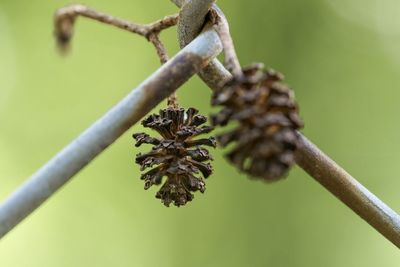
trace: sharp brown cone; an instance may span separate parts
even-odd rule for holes
[[[141,178],[145,183],[144,189],[148,190],[152,185],[160,185],[163,181],[163,176],[167,179],[155,196],[161,200],[164,205],[168,206],[172,203],[177,206],[184,205],[193,199],[193,192],[199,191],[203,193],[205,190],[205,183],[202,177],[207,178],[213,171],[212,166],[208,163],[212,158],[208,151],[202,146],[207,146],[216,147],[216,140],[212,137],[204,139],[193,139],[197,136],[211,132],[214,128],[207,126],[200,126],[207,121],[206,117],[198,114],[198,110],[191,108],[186,110],[182,108],[173,107],[169,107],[160,111],[159,114],[154,114],[142,121],[143,126],[155,130],[160,134],[161,138],[154,138],[145,133],[134,134],[137,148],[143,144],[150,144],[154,146],[151,151],[145,154],[137,154],[136,161],[141,167],[142,172],[149,167],[153,169],[142,174]]]
[[[233,121],[238,121],[238,127],[217,137],[219,142],[223,147],[234,143],[232,150],[227,154],[227,158],[242,171],[253,177],[263,178],[267,181],[275,181],[285,176],[290,168],[295,163],[294,152],[298,144],[297,129],[301,128],[303,124],[298,113],[298,108],[291,89],[282,83],[283,76],[275,71],[264,71],[261,64],[256,64],[243,69],[243,77],[231,80],[221,89],[213,94],[212,105],[223,106],[219,113],[212,115],[212,125],[217,126],[224,126]]]

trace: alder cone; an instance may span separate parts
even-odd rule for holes
[[[143,154],[137,154],[136,161],[141,167],[141,172],[148,168],[153,168],[142,174],[141,178],[145,183],[144,189],[148,190],[152,185],[161,185],[164,176],[167,179],[155,196],[160,199],[164,205],[168,206],[172,203],[176,206],[184,205],[194,198],[192,192],[201,191],[203,194],[205,190],[205,183],[201,175],[205,178],[209,177],[213,170],[211,165],[206,161],[213,160],[207,149],[202,146],[207,146],[216,147],[216,142],[215,138],[211,137],[203,139],[193,139],[197,136],[211,132],[213,128],[209,126],[200,126],[207,121],[207,117],[197,114],[199,111],[193,108],[186,109],[173,107],[169,107],[160,111],[159,114],[154,114],[142,121],[143,126],[157,131],[161,136],[161,138],[154,138],[145,133],[140,133],[132,135],[136,141],[136,148],[143,144],[150,144],[154,146],[149,153]]]
[[[227,158],[242,171],[256,178],[261,178],[267,181],[274,181],[286,176],[290,168],[295,162],[294,153],[298,144],[298,137],[295,131],[303,126],[298,113],[298,107],[294,100],[294,95],[291,89],[281,82],[284,76],[274,70],[264,71],[261,64],[255,64],[244,69],[244,76],[239,79],[234,79],[228,82],[224,87],[213,94],[212,104],[224,107],[219,113],[212,115],[212,125],[224,126],[233,121],[239,122],[237,127],[217,137],[220,144],[224,147],[233,142],[234,148],[227,154]]]

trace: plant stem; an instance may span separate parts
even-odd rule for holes
[[[300,146],[296,153],[296,162],[302,168],[311,176],[356,213],[400,249],[400,216],[373,194],[325,154],[315,145],[300,133]]]
[[[181,48],[185,47],[189,43],[200,33],[202,29],[206,29],[212,25],[206,23],[206,15],[208,14],[211,4],[215,2],[215,0],[190,0],[192,1],[184,0],[172,0],[173,3],[182,8],[180,12],[180,16],[178,26],[178,37]],[[217,89],[229,79],[231,78],[231,74],[216,58],[208,65],[199,72],[199,76],[211,89]]]
[[[78,16],[82,16],[106,24],[140,35],[148,39],[153,44],[157,51],[158,55],[162,54],[165,49],[164,45],[161,42],[158,37],[159,33],[164,30],[176,25],[178,21],[178,16],[177,14],[164,17],[164,18],[149,24],[138,24],[104,13],[98,11],[90,7],[78,4],[74,4],[61,8],[55,12],[54,19],[55,36],[56,36],[58,42],[59,48],[63,51],[67,50],[69,44],[73,34],[74,24]],[[159,50],[163,48],[163,51]]]
[[[0,205],[0,239],[56,192],[60,188],[133,125],[148,113],[153,108],[189,79],[193,75],[208,64],[216,56],[222,51],[222,45],[217,34],[210,30],[202,34],[170,60],[97,121],[33,175]]]
[[[155,48],[161,64],[165,64],[169,60],[166,49],[159,36],[161,31],[173,26],[177,24],[179,16],[177,14],[168,16],[155,22],[148,24],[138,24],[104,13],[98,11],[90,7],[78,4],[74,4],[61,8],[55,12],[54,21],[55,34],[58,45],[62,52],[66,51],[73,34],[75,20],[79,15],[106,24],[140,35],[148,39],[152,43]],[[168,99],[168,105],[175,107],[179,106],[178,105],[176,92],[173,92]]]
[[[165,47],[162,42],[161,42],[158,34],[151,34],[149,37],[150,42],[155,46],[160,60],[160,62],[162,65],[168,62],[169,58],[167,53]],[[168,98],[167,101],[167,105],[172,107],[177,108],[178,106],[177,94],[175,90]]]
[[[229,26],[228,22],[223,13],[215,4],[210,11],[211,19],[214,25],[213,26],[219,35],[222,43],[225,57],[224,62],[226,68],[231,72],[234,77],[239,79],[243,77],[243,72],[237,56],[233,41],[230,33]]]
[[[32,176],[7,199],[0,206],[0,238],[6,234],[50,197],[61,187],[112,143],[160,102],[180,86],[196,72],[205,67],[222,49],[222,45],[217,34],[214,30],[209,29],[198,37],[139,86],[70,144]],[[302,168],[389,240],[398,247],[400,247],[400,218],[396,213],[359,183],[306,138],[299,133],[301,144],[296,153],[296,161]],[[217,61],[213,61],[212,65],[202,70],[203,79],[214,89],[218,88],[221,81],[231,79],[231,74]],[[184,0],[172,0],[177,4],[182,5]]]
[[[391,209],[378,198],[370,192],[343,169],[328,157],[305,137],[300,133],[300,145],[296,153],[296,160],[298,164],[302,168],[345,204],[395,245],[400,248],[400,218],[398,214]],[[214,90],[219,88],[224,83],[217,83],[214,81],[226,81],[233,78],[217,60],[213,60],[213,66],[208,68],[207,72],[200,73],[203,80]],[[172,0],[176,5],[185,7],[186,0]],[[186,8],[194,8],[190,4],[196,1],[202,0],[191,0],[186,6]],[[198,21],[193,23],[198,26]],[[195,13],[193,10],[187,13]],[[194,20],[202,18],[196,17]],[[191,23],[189,19],[187,23]]]

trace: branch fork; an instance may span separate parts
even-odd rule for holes
[[[149,24],[137,24],[105,13],[99,12],[92,8],[83,5],[75,4],[58,9],[54,16],[54,32],[58,45],[63,52],[67,49],[73,34],[75,20],[80,16],[92,19],[105,24],[111,25],[116,27],[144,37],[154,45],[161,60],[164,60],[166,56],[165,48],[159,38],[160,32],[177,24],[179,15],[177,14],[167,16],[159,20]]]
[[[155,46],[161,62],[165,64],[71,143],[32,176],[7,199],[0,206],[0,238],[16,226],[83,168],[161,101],[166,98],[197,72],[212,90],[220,88],[222,82],[241,75],[241,68],[235,52],[226,19],[215,4],[215,0],[170,0],[182,9],[180,14],[166,17],[153,23],[144,25],[134,23],[96,11],[83,5],[73,5],[60,9],[55,16],[55,35],[62,48],[66,48],[72,36],[74,22],[78,16],[84,16],[143,36]],[[400,248],[400,216],[358,182],[300,133],[297,133],[302,143],[295,153],[297,164],[395,245]],[[169,61],[163,45],[159,38],[160,31],[178,24],[179,41],[183,49]],[[213,25],[200,34],[209,10]],[[228,70],[215,58],[221,51],[223,46],[225,54],[225,64]]]

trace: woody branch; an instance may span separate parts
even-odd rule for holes
[[[303,169],[312,177],[379,232],[395,245],[400,248],[400,216],[367,189],[324,153],[320,149],[304,136],[298,132],[300,143],[295,155],[297,164]],[[193,38],[193,34],[204,19],[201,12],[196,13],[199,8],[199,4],[203,8],[208,5],[211,9],[211,14],[217,23],[215,28],[220,36],[224,49],[226,63],[233,75],[241,75],[237,70],[238,61],[229,32],[227,21],[219,8],[215,5],[213,0],[205,1],[204,5],[201,0],[170,0],[181,8],[180,19],[178,26],[179,37],[181,42],[185,43]],[[218,89],[221,83],[215,85],[212,81],[216,80],[225,81],[231,79],[231,74],[227,74],[222,64],[216,64],[206,73],[200,73],[201,77],[213,89]],[[182,23],[182,17],[186,19]]]
[[[198,71],[203,79],[212,89],[218,88],[222,81],[230,80],[231,75],[219,62],[213,59],[222,50],[222,44],[216,32],[212,29],[208,29],[140,85],[125,98],[90,127],[32,176],[7,199],[0,206],[0,238],[2,237],[50,197],[61,187],[148,112]],[[300,145],[296,153],[296,161],[302,168],[395,245],[400,248],[400,216],[396,213],[358,182],[300,133]],[[208,11],[214,1],[196,1],[172,0],[175,4],[183,8],[180,15],[180,38],[182,46],[187,45],[200,30],[199,25],[203,25],[205,17],[204,10]],[[80,12],[80,14],[91,16],[90,12]],[[141,30],[137,30],[140,35],[147,36]],[[99,22],[107,19],[104,17],[99,17]],[[188,19],[190,14],[195,14],[191,20]],[[229,42],[224,42],[226,48]]]

